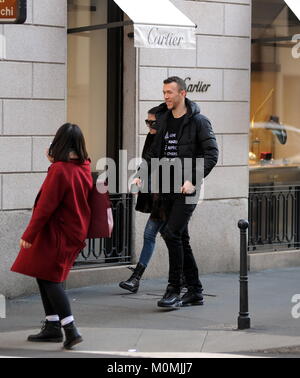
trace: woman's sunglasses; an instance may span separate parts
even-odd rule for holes
[[[156,124],[156,120],[150,120],[146,119],[145,122],[147,126],[151,128]]]

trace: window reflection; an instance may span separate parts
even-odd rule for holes
[[[300,22],[283,0],[253,0],[252,54],[251,120],[249,146],[249,161],[250,169],[281,167],[296,167],[300,165],[300,60],[294,57],[292,51],[297,41],[292,37],[300,33]]]
[[[96,163],[101,157],[106,156],[107,122],[107,29],[98,30],[68,34],[68,121],[79,125],[83,130],[86,139],[88,151],[92,160],[92,169],[95,170]],[[98,24],[107,24],[107,0],[68,0],[68,25],[73,28]]]
[[[68,6],[68,28],[73,28],[94,25],[106,23],[106,14],[103,8],[105,6],[106,0],[68,0],[67,4]]]

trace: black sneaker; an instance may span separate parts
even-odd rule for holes
[[[181,297],[181,305],[182,307],[191,306],[203,305],[204,303],[203,294],[202,296],[202,291],[196,288],[192,287],[188,287],[188,291]]]
[[[157,305],[159,306],[157,307],[168,308],[177,308],[181,306],[180,292],[180,288],[179,290],[176,288],[170,285],[169,284],[164,295],[162,299],[158,301]]]
[[[63,336],[61,328],[61,325],[59,321],[50,321],[46,320],[43,324],[41,331],[37,334],[28,336],[28,341],[33,342],[56,342],[58,343],[63,341]]]

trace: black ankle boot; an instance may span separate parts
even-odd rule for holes
[[[64,348],[68,350],[72,349],[72,347],[79,343],[83,341],[82,337],[79,333],[74,323],[74,322],[68,324],[63,327],[65,334],[66,339],[65,340],[64,344]]]
[[[41,332],[35,335],[30,335],[27,340],[31,342],[62,342],[63,340],[63,335],[61,329],[61,325],[59,321],[50,321],[46,320],[43,324],[41,331]]]
[[[127,281],[123,281],[119,283],[119,285],[120,287],[133,293],[135,293],[138,291],[139,287],[140,280],[146,268],[143,264],[139,263],[138,263],[131,276]]]

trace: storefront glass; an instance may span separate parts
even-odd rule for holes
[[[300,105],[300,21],[290,9],[283,0],[253,0],[252,35],[252,61],[251,114],[249,146],[250,185],[249,196],[249,251],[265,251],[291,250],[300,248]]]
[[[68,28],[75,28],[89,26],[94,25],[103,24],[107,22],[107,0],[68,0]]]
[[[92,160],[92,166],[94,170],[98,159],[106,155],[107,133],[107,29],[101,29],[99,30],[87,31],[68,34],[68,121],[78,124],[82,128],[86,138],[87,144],[87,148]],[[69,29],[93,25],[107,24],[107,0],[68,0],[68,25]]]
[[[118,162],[118,153],[122,148],[123,114],[123,11],[111,0],[68,0],[68,121],[79,125],[82,129],[86,138],[88,152],[92,160],[93,175],[96,180],[98,174],[96,167],[97,161],[106,156]],[[110,193],[115,227],[111,238],[89,239],[86,247],[79,255],[75,264],[76,268],[113,264],[118,265],[128,264],[131,260],[131,226],[132,198],[130,194],[118,194]]]
[[[251,104],[251,116],[249,150],[250,184],[264,184],[300,182],[300,176],[298,172],[300,165],[300,75],[300,22],[283,0],[253,0],[252,57],[252,81]]]

